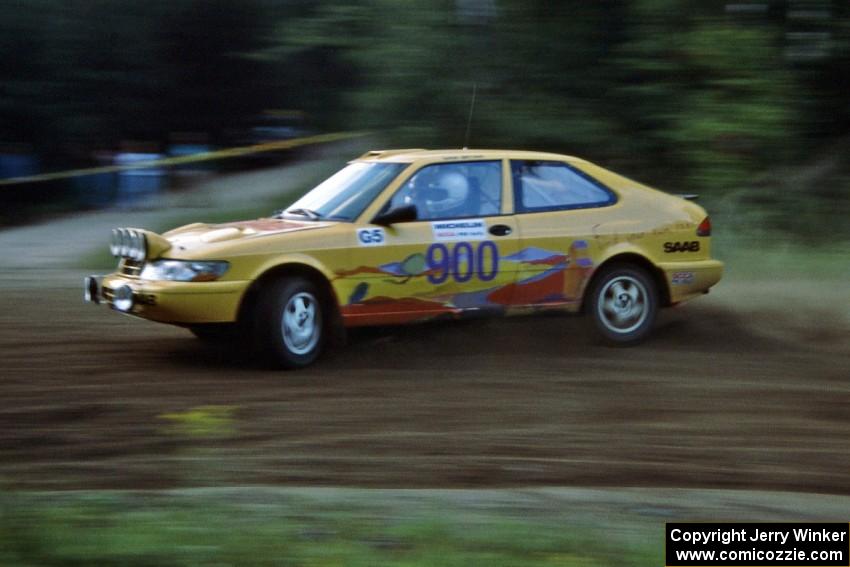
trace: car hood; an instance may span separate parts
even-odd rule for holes
[[[245,239],[250,239],[282,234],[321,229],[333,226],[334,222],[295,221],[269,218],[247,221],[242,221],[218,224],[195,223],[178,228],[168,232],[163,235],[172,246],[182,250],[191,250],[209,244]]]

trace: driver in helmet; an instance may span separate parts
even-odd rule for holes
[[[410,195],[410,201],[417,206],[421,218],[447,218],[467,216],[475,213],[467,210],[467,202],[470,191],[469,182],[463,174],[455,171],[441,173],[434,178],[430,176],[417,180]]]

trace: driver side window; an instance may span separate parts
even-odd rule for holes
[[[388,209],[411,204],[417,206],[417,220],[439,220],[488,216],[499,214],[501,210],[502,180],[501,161],[481,161],[477,162],[461,162],[429,165],[418,170],[392,197]]]

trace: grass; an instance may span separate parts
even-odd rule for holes
[[[848,242],[840,242],[832,244],[814,243],[767,235],[747,234],[731,234],[727,232],[716,235],[713,239],[712,255],[726,262],[726,273],[741,279],[845,279],[850,278],[850,263],[847,258]]]
[[[650,543],[638,544],[610,526],[579,527],[524,508],[521,513],[487,507],[485,512],[470,513],[462,507],[435,501],[396,502],[389,507],[379,498],[368,497],[349,502],[334,496],[308,497],[286,492],[264,493],[261,488],[235,492],[203,491],[143,494],[106,491],[50,494],[0,493],[0,565],[103,566],[149,566],[206,565],[369,566],[384,565],[413,566],[556,566],[569,567],[662,565],[660,530],[644,534]]]
[[[115,257],[108,251],[108,243],[105,243],[104,245],[81,256],[74,265],[76,265],[92,271],[107,271],[116,269],[118,263]]]

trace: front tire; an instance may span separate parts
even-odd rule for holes
[[[618,264],[606,268],[595,281],[591,291],[588,310],[596,331],[603,340],[611,344],[626,345],[638,343],[651,332],[657,315],[659,301],[657,287],[652,277],[642,268],[631,265]]]
[[[308,280],[300,277],[278,279],[262,290],[255,316],[255,344],[259,347],[261,357],[275,366],[290,369],[305,367],[314,362],[321,352],[326,339],[324,306],[316,286]]]

